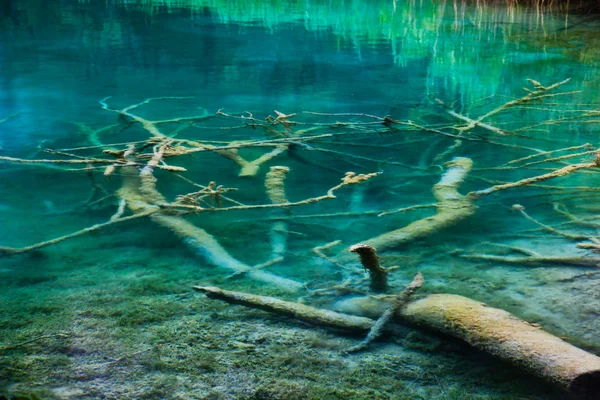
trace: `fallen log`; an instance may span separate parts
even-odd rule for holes
[[[236,304],[267,311],[323,326],[346,329],[359,332],[368,332],[371,328],[375,321],[369,318],[349,315],[327,310],[319,309],[309,306],[297,303],[285,301],[272,297],[255,295],[239,292],[223,290],[217,287],[209,287],[195,286],[192,288],[203,293],[210,298],[224,301],[231,304]]]
[[[437,201],[435,215],[418,220],[406,226],[363,241],[363,243],[372,246],[381,252],[428,237],[436,232],[453,225],[474,214],[476,207],[473,200],[459,193],[458,188],[472,168],[472,160],[467,158],[459,157],[446,164],[447,169],[438,183],[433,188],[433,194]]]
[[[495,185],[483,190],[472,191],[464,196],[457,191],[471,170],[473,163],[471,159],[463,157],[457,157],[445,164],[447,168],[439,182],[435,184],[432,191],[437,201],[435,205],[436,214],[413,222],[408,225],[366,240],[360,243],[372,246],[380,252],[406,245],[431,236],[438,231],[448,228],[473,215],[477,209],[476,202],[483,197],[501,191],[526,186],[552,179],[565,176],[578,171],[600,167],[600,155],[594,162],[574,164],[569,165],[545,174],[519,180],[519,181]],[[337,258],[340,263],[350,262],[350,258],[346,254],[342,254]]]
[[[600,394],[600,357],[584,351],[537,327],[515,317],[504,310],[488,307],[484,304],[461,296],[445,294],[428,296],[408,305],[402,312],[402,316],[413,324],[438,331],[458,338],[479,349],[508,361],[517,366],[556,385],[580,399],[597,399]]]
[[[238,260],[228,253],[212,235],[177,215],[170,215],[159,212],[160,208],[155,204],[163,204],[167,202],[163,195],[156,188],[156,179],[152,173],[152,167],[155,163],[154,157],[139,173],[135,168],[127,167],[123,169],[123,184],[118,192],[118,196],[125,201],[129,209],[136,215],[141,213],[148,214],[150,219],[157,224],[170,230],[184,240],[186,244],[196,251],[214,265],[231,270],[235,273],[244,273],[252,279],[275,285],[285,291],[294,292],[304,289],[304,285],[299,282],[272,274],[268,272],[254,269]],[[155,158],[160,159],[160,155]]]
[[[592,400],[597,399],[600,392],[600,358],[565,342],[533,325],[521,320],[502,310],[488,307],[484,304],[461,296],[445,294],[429,295],[421,300],[412,302],[398,312],[397,318],[412,325],[432,330],[458,338],[481,350],[510,362],[523,369],[556,385],[570,394],[576,399]],[[213,287],[193,287],[210,298],[222,300],[232,304],[238,304],[296,318],[313,324],[346,329],[363,332],[368,331],[375,323],[373,319],[326,310],[317,309],[306,305],[284,301],[275,298],[228,291]],[[348,308],[341,304],[341,309]],[[358,304],[355,299],[354,306]]]

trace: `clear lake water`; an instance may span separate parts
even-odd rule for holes
[[[347,248],[436,214],[434,188],[458,158],[470,158],[474,165],[457,186],[458,196],[548,173],[575,163],[594,163],[600,129],[600,16],[579,4],[388,0],[178,0],[0,0],[0,399],[563,399],[566,394],[545,381],[455,339],[403,325],[358,354],[344,352],[363,336],[311,325],[265,312],[213,301],[192,290],[195,284],[276,297],[327,309],[350,297],[372,295],[365,271]],[[600,278],[593,251],[576,245],[598,241],[598,172],[591,167],[572,174],[499,191],[476,200],[473,215],[378,253],[389,274],[390,294],[400,292],[419,271],[426,282],[417,294],[456,293],[504,310],[594,354],[600,354]],[[346,173],[377,174],[364,182],[327,192],[340,184]],[[284,180],[269,186],[271,167],[289,168]],[[283,207],[274,207],[273,191],[284,194]],[[537,92],[550,95],[531,101],[516,100]],[[295,293],[272,277],[299,285]],[[74,238],[43,243],[79,232]]]

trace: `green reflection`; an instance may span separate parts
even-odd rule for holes
[[[289,25],[300,26],[316,35],[332,33],[337,39],[337,50],[353,49],[359,61],[367,49],[383,47],[398,67],[408,67],[412,61],[428,60],[426,94],[443,92],[447,96],[467,104],[491,93],[510,94],[528,77],[553,76],[567,77],[568,63],[584,64],[594,70],[598,65],[598,34],[590,30],[590,21],[574,11],[581,11],[581,3],[560,3],[514,2],[490,3],[455,1],[390,1],[386,0],[276,1],[185,0],[181,1],[147,0],[132,1],[110,0],[105,3],[104,13],[117,11],[144,15],[150,25],[167,15],[185,16],[181,23],[201,24],[201,18],[208,17],[226,25],[237,26],[242,36],[251,27],[262,27],[274,35],[280,35]],[[76,31],[83,31],[83,35],[74,34],[91,50],[99,45],[132,45],[127,43],[131,30],[124,20],[101,20],[94,14],[81,14],[90,1],[80,0],[78,5],[57,9],[41,2],[37,7],[35,1],[17,2],[12,5],[18,18],[3,23],[31,29],[46,21],[58,22]],[[585,88],[597,87],[600,78],[593,72],[584,71],[571,76]],[[219,72],[223,81],[240,81],[240,66],[233,63]],[[514,85],[504,90],[499,83],[506,81],[506,76],[514,77]],[[100,32],[88,33],[85,26],[102,24]],[[596,94],[592,95],[584,101],[594,101]],[[289,47],[288,52],[298,51]]]

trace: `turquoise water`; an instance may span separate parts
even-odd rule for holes
[[[559,399],[564,393],[540,379],[454,339],[404,326],[357,355],[344,353],[362,337],[211,300],[191,290],[195,284],[279,297],[329,309],[352,296],[370,294],[364,272],[347,247],[435,215],[432,187],[441,180],[454,157],[470,158],[474,166],[457,189],[462,194],[554,171],[568,164],[593,162],[597,138],[600,27],[596,19],[575,9],[452,3],[361,1],[105,1],[30,1],[2,1],[0,33],[0,247],[0,397],[80,399],[296,399]],[[591,263],[595,253],[575,246],[593,242],[599,226],[595,218],[598,175],[591,168],[559,178],[502,191],[476,200],[474,214],[403,244],[390,244],[379,254],[384,267],[399,266],[389,273],[390,293],[399,293],[419,270],[426,281],[419,294],[446,293],[463,295],[507,311],[593,353],[600,354],[598,275]],[[249,207],[273,203],[264,185],[273,166],[289,167],[283,186],[289,207]],[[548,93],[559,95],[517,104],[492,115],[469,129],[457,114],[474,119],[541,88],[546,86],[571,79]],[[349,172],[379,175],[335,191],[335,198],[321,198]],[[92,227],[93,231],[13,255],[18,250]],[[461,256],[533,257],[542,259],[536,264]],[[273,151],[278,152],[253,169],[241,166]],[[323,251],[330,259],[318,256],[312,249],[338,240],[342,243]],[[133,142],[131,155],[114,157],[102,150],[123,151]],[[261,266],[260,272],[231,275],[252,266]],[[163,144],[164,158],[147,167]],[[344,283],[349,290],[316,291]],[[379,215],[418,204],[426,207]],[[63,160],[31,163],[22,160]],[[513,204],[525,206],[525,216]]]

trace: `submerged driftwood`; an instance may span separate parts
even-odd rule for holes
[[[447,294],[436,294],[411,303],[402,311],[401,316],[411,323],[456,337],[479,349],[499,357],[556,385],[582,399],[597,399],[600,394],[600,358],[576,347],[500,309],[489,307],[480,302],[460,296]]]
[[[474,214],[476,207],[472,199],[459,193],[458,188],[471,170],[473,163],[470,158],[458,157],[446,164],[447,169],[438,183],[433,188],[433,194],[437,201],[435,215],[418,220],[406,226],[369,239],[362,242],[375,248],[379,251],[384,251],[428,237],[440,230],[456,224]]]
[[[565,342],[539,328],[517,318],[503,310],[488,307],[484,304],[461,296],[445,294],[429,295],[421,300],[412,302],[398,312],[397,317],[410,324],[429,329],[456,337],[479,349],[508,361],[521,368],[556,385],[579,399],[596,399],[600,389],[600,358]],[[273,298],[223,290],[216,287],[205,287],[197,286],[193,288],[212,298],[288,316],[319,325],[347,329],[360,332],[367,332],[375,323],[373,319],[326,310],[318,309],[305,305]]]
[[[509,183],[495,185],[485,189],[470,192],[465,195],[460,194],[458,190],[472,169],[473,161],[465,157],[457,157],[445,164],[447,168],[439,182],[434,185],[432,191],[437,203],[433,205],[436,209],[436,214],[415,221],[406,226],[390,231],[364,241],[360,244],[371,246],[379,251],[384,251],[407,245],[416,241],[427,238],[439,231],[455,225],[473,215],[477,209],[476,202],[483,197],[500,191],[537,184],[544,181],[565,176],[581,170],[594,169],[600,167],[600,151],[595,161],[586,163],[571,164],[551,172]],[[589,266],[598,266],[593,261],[577,258],[555,261],[561,263]],[[337,258],[342,263],[351,261],[347,254],[342,254]],[[584,240],[591,240],[588,236]],[[583,244],[585,248],[590,244]]]
[[[241,292],[229,291],[214,287],[195,286],[192,288],[203,293],[208,297],[224,301],[231,304],[236,304],[259,309],[294,318],[309,322],[318,325],[330,327],[347,329],[359,332],[368,332],[371,328],[375,321],[369,318],[344,314],[333,311],[320,309],[297,303],[285,301],[272,297],[256,295]]]
[[[134,214],[143,213],[150,213],[150,219],[157,224],[170,230],[180,237],[184,239],[189,246],[197,251],[213,264],[237,272],[243,272],[253,279],[274,285],[287,291],[299,291],[305,286],[301,283],[260,270],[256,270],[233,257],[224,249],[212,235],[187,221],[183,217],[176,215],[170,215],[158,212],[151,213],[152,209],[159,208],[153,204],[166,203],[166,199],[155,188],[156,180],[152,174],[151,168],[146,167],[140,172],[132,168],[124,169],[123,185],[119,192],[119,196],[126,201],[128,206]]]
[[[383,334],[386,327],[400,310],[407,305],[416,291],[423,285],[424,281],[422,274],[419,272],[413,279],[413,281],[394,299],[389,307],[384,311],[371,328],[366,338],[359,344],[348,349],[348,352],[356,352],[364,350],[374,341]]]

